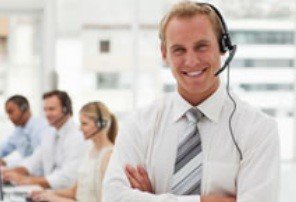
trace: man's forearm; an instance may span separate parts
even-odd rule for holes
[[[201,202],[235,202],[236,200],[236,198],[235,197],[227,196],[229,197],[225,196],[202,196],[201,198]]]
[[[50,184],[48,182],[45,177],[28,177],[30,182],[30,184],[40,185],[41,187],[46,188],[50,188]]]
[[[74,185],[73,187],[66,189],[62,189],[56,190],[53,192],[59,196],[68,198],[75,199],[76,193],[76,189],[77,185]]]
[[[24,167],[18,167],[8,170],[8,172],[13,172],[23,175],[27,175],[25,176],[29,175],[29,171]]]
[[[6,161],[2,158],[0,160],[0,165],[2,166],[6,166],[7,165]]]

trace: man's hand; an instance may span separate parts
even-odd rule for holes
[[[148,175],[146,171],[143,167],[138,165],[136,168],[131,167],[133,166],[127,165],[126,164],[125,171],[126,175],[130,183],[131,187],[135,189],[140,189],[138,190],[151,193],[155,193],[154,192],[152,188],[151,183],[149,179]]]
[[[0,159],[0,166],[6,166],[6,162],[2,159]]]
[[[10,171],[3,173],[3,181],[5,182],[9,182],[15,185],[24,185],[31,184],[31,182],[30,177],[20,174],[16,172],[8,172]]]
[[[145,191],[150,193],[154,193],[154,191],[152,189],[151,183],[149,179],[148,175],[146,171],[142,166],[138,166],[135,168],[130,165],[126,165],[125,170],[126,175],[130,183],[131,187],[135,189],[139,189],[141,191]],[[236,202],[236,198],[235,197],[227,196],[201,196],[201,202]]]
[[[54,201],[58,201],[59,197],[53,192],[55,191],[49,190],[45,190],[41,191],[35,191],[31,193],[29,197],[33,200],[31,201],[37,202],[49,201],[48,202]]]
[[[202,196],[201,198],[201,202],[235,202],[236,200],[236,198],[235,197],[219,196]]]

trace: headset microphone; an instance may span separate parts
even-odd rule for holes
[[[15,125],[21,125],[20,122],[22,119],[24,115],[28,108],[28,105],[24,103],[20,105],[19,108],[19,109],[21,113],[19,116],[19,117],[16,122],[17,124]]]
[[[237,46],[235,45],[233,45],[231,50],[229,50],[229,55],[224,63],[224,64],[215,74],[215,76],[217,76],[225,70],[228,65],[229,65],[233,58],[236,52]]]
[[[97,133],[101,131],[101,129],[97,127],[96,126],[97,129],[92,133],[87,136],[87,139],[91,138],[97,134]]]
[[[67,107],[64,106],[62,109],[62,115],[57,118],[57,119],[53,121],[52,125],[55,125],[61,121],[68,113]]]

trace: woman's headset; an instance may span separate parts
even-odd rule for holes
[[[107,125],[108,121],[107,123],[107,120],[103,119],[103,118],[99,105],[101,103],[97,102],[93,102],[94,107],[95,106],[97,117],[97,119],[95,119],[95,122],[98,129],[100,130],[104,129]]]

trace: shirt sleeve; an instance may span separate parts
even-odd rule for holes
[[[15,150],[8,155],[3,158],[6,163],[6,167],[11,168],[19,166],[23,159],[19,152],[16,150]]]
[[[279,141],[278,134],[277,125],[274,120],[270,120],[261,125],[254,124],[254,129],[252,131],[252,145],[247,145],[250,149],[244,153],[240,171],[238,177],[237,202],[251,202],[255,201],[266,202],[277,202],[279,198],[279,168],[280,162]]]
[[[42,168],[42,147],[40,146],[35,149],[33,154],[22,161],[21,166],[25,167],[28,171],[30,175],[40,175],[40,168]]]
[[[2,158],[8,155],[16,149],[17,133],[18,133],[16,129],[12,134],[7,137],[7,139],[6,139],[1,143],[0,148],[0,157]]]
[[[147,202],[199,202],[199,196],[192,196],[188,197],[184,196],[176,196],[170,193],[154,194],[137,190],[130,187],[130,184],[124,172],[124,168],[127,163],[133,166],[138,165],[138,164],[143,165],[146,150],[147,146],[147,139],[140,131],[138,126],[136,126],[136,121],[130,121],[124,124],[122,130],[118,137],[106,172],[105,177],[103,184],[103,202]]]

